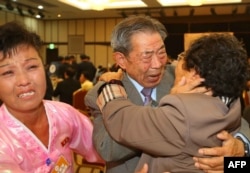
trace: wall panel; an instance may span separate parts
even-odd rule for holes
[[[94,27],[95,35],[95,42],[104,42],[105,40],[106,23],[105,20],[97,19],[99,20],[95,20],[95,29]]]
[[[94,42],[95,40],[95,28],[94,30],[95,26],[95,21],[93,20],[86,20],[85,23],[85,35],[84,33],[85,37],[85,42]]]
[[[68,40],[68,25],[67,21],[63,20],[60,20],[58,23],[58,40],[59,44],[61,42],[67,42]]]
[[[24,23],[24,17],[23,16],[15,15],[14,19],[15,18],[14,20],[19,22]]]
[[[44,41],[48,43],[51,42],[51,31],[52,25],[51,27],[52,24],[51,23],[53,22],[49,21],[45,21],[45,37]]]
[[[84,30],[85,32],[84,26],[85,28],[84,21],[85,20],[77,20],[76,27],[76,35],[84,35]]]
[[[90,60],[95,64],[98,62],[96,62],[95,53],[95,45],[85,45],[85,54],[89,56],[90,56]]]
[[[106,22],[105,39],[106,42],[110,42],[111,32],[112,34],[113,29],[116,24],[116,20],[114,19],[107,19]]]
[[[69,21],[68,22],[68,35],[76,35],[76,20],[71,20]]]
[[[45,29],[44,22],[40,21],[37,21],[37,35],[38,33],[43,41],[45,40]]]
[[[6,23],[6,12],[2,11],[0,11],[0,25],[2,25]]]
[[[108,56],[107,58],[108,52],[107,54],[108,50],[108,47],[105,45],[96,45],[95,48],[95,62],[96,66],[102,65],[104,67],[108,67],[109,62],[108,61]]]
[[[113,51],[110,45],[109,47],[108,45],[107,50],[108,48],[107,53],[108,65],[111,64],[111,65],[115,63],[115,61],[113,57]]]
[[[58,28],[59,30],[58,26],[58,22],[56,21],[52,21],[51,26],[51,41],[49,42],[58,42]]]
[[[11,13],[6,13],[6,22],[10,22],[15,20],[15,14]]]
[[[58,48],[58,55],[60,56],[64,56],[64,57],[68,55],[68,46],[66,45],[59,45],[57,46]]]

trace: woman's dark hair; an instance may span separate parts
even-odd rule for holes
[[[193,69],[203,78],[205,78],[203,85],[208,88],[212,89],[213,93],[213,96],[221,96],[233,98],[239,97],[242,93],[245,88],[247,80],[249,76],[249,67],[247,59],[247,53],[243,46],[243,44],[237,40],[235,36],[228,34],[211,34],[202,37],[193,42],[190,47],[185,54],[184,58],[185,62],[183,67],[188,70]]]
[[[0,52],[4,53],[3,54],[3,58],[7,57],[6,56],[16,52],[16,48],[20,45],[25,45],[34,47],[39,54],[40,50],[40,49],[42,45],[42,42],[40,38],[36,33],[28,31],[23,25],[17,22],[10,22],[0,26]]]

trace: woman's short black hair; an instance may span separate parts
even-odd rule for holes
[[[193,42],[190,47],[185,53],[184,59],[185,63],[183,67],[188,70],[193,69],[203,78],[205,78],[205,82],[202,84],[206,87],[212,89],[213,92],[213,96],[223,96],[227,97],[234,98],[241,96],[243,90],[245,89],[247,80],[249,76],[249,65],[247,59],[247,53],[242,43],[238,41],[236,37],[230,34],[209,34],[198,39]]]
[[[4,53],[3,54],[3,58],[5,58],[7,55],[12,53],[16,51],[14,50],[20,45],[25,45],[34,47],[39,54],[40,50],[40,49],[43,43],[39,36],[35,33],[28,30],[25,26],[20,23],[16,22],[10,22],[0,26],[0,52]]]

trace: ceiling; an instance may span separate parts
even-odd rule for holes
[[[4,11],[8,11],[22,15],[32,16],[27,10],[30,9],[37,14],[38,11],[42,12],[42,20],[67,19],[80,19],[103,18],[114,18],[125,17],[131,15],[137,15],[141,14],[145,15],[149,15],[156,18],[161,17],[193,16],[216,15],[237,15],[246,14],[250,15],[250,0],[243,0],[239,3],[212,4],[199,6],[180,5],[176,6],[172,5],[167,7],[168,6],[163,6],[156,0],[142,0],[148,7],[132,7],[126,8],[106,9],[102,11],[90,10],[82,10],[78,8],[68,5],[57,0],[16,0],[14,3],[13,0],[0,0],[0,9]],[[12,4],[13,10],[7,9],[6,4],[8,2]],[[37,9],[37,5],[43,5],[45,9],[41,10]],[[57,17],[59,13],[61,16]],[[122,1],[120,0],[114,0],[117,1]]]

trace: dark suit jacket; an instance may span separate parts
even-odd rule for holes
[[[96,103],[97,95],[97,91],[99,87],[104,83],[102,82],[98,82],[93,89],[89,91],[85,97],[85,104],[90,108],[91,112],[94,117],[94,129],[93,138],[95,146],[98,152],[107,163],[107,173],[134,173],[135,168],[139,160],[141,153],[141,151],[136,150],[133,148],[122,145],[112,140],[105,128],[103,121],[102,114],[99,109]],[[158,86],[156,91],[157,93],[157,97],[156,101],[159,101],[164,95],[168,94],[171,88],[174,81],[174,70],[172,66],[167,66],[166,70],[162,80]],[[128,94],[129,99],[136,105],[143,105],[143,101],[140,95],[137,91],[135,87],[125,74],[122,81],[125,88]]]
[[[78,64],[77,65],[76,79],[79,80],[80,76],[82,72],[83,71],[87,71],[89,74],[89,80],[92,81],[93,81],[94,78],[97,70],[93,63],[89,61],[83,61]]]
[[[59,100],[62,102],[68,103],[68,104],[72,105],[73,97],[73,92],[79,89],[80,87],[81,89],[81,85],[80,82],[72,78],[67,78],[69,79],[66,79],[58,83],[57,86],[54,91],[53,96],[57,97],[58,96],[59,96]]]
[[[105,125],[111,135],[115,140],[131,147],[137,148],[143,151],[142,156],[136,170],[140,170],[144,163],[148,163],[149,167],[148,173],[161,173],[167,171],[174,173],[202,173],[203,171],[196,168],[194,166],[193,156],[198,156],[198,149],[202,147],[210,147],[221,146],[221,142],[216,136],[220,131],[225,130],[233,134],[239,131],[241,119],[241,108],[239,99],[231,104],[230,109],[218,98],[201,94],[178,94],[174,95],[168,95],[162,98],[157,108],[145,107],[141,107],[133,104],[124,98],[115,99],[115,100],[107,103],[103,109],[103,113]]]

